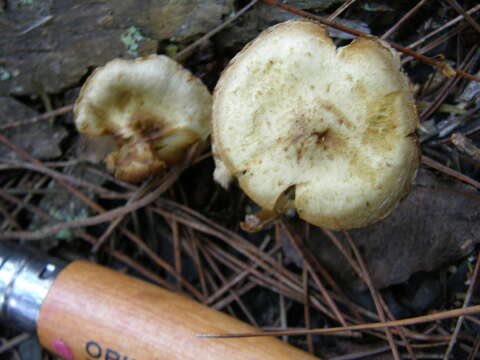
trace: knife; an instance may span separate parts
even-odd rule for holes
[[[86,261],[67,263],[40,253],[36,250],[0,243],[0,324],[23,331],[36,332],[42,345],[54,354],[68,360],[74,359],[89,360],[97,359],[114,360],[206,359],[211,360],[274,360],[291,359],[312,360],[317,358],[307,353],[273,338],[217,339],[204,339],[194,336],[201,333],[231,333],[254,332],[259,330],[225,314],[202,305],[181,294],[168,291],[144,281]]]

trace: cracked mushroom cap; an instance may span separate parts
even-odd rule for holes
[[[210,132],[211,108],[211,95],[203,83],[180,65],[168,57],[155,55],[143,59],[131,60],[115,59],[95,71],[85,83],[75,104],[74,111],[76,127],[82,133],[96,137],[97,141],[105,141],[106,137],[114,140],[114,150],[106,156],[105,161],[108,168],[117,178],[128,181],[140,181],[170,164],[179,160],[187,146],[195,142],[206,140]]]
[[[323,26],[307,21],[289,21],[266,30],[235,57],[223,73],[214,91],[213,118],[213,150],[216,163],[215,180],[225,186],[235,177],[249,197],[265,209],[281,212],[294,207],[300,217],[310,223],[335,230],[363,227],[387,216],[408,192],[419,165],[420,152],[415,133],[418,121],[413,97],[407,76],[402,72],[399,57],[386,43],[376,39],[358,38],[347,46],[337,49]]]

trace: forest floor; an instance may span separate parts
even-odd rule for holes
[[[325,359],[474,359],[480,357],[480,316],[460,314],[480,302],[478,281],[480,240],[480,118],[480,6],[476,0],[403,0],[389,2],[358,0],[293,0],[280,2],[286,9],[277,8],[274,1],[199,0],[195,1],[124,0],[113,5],[108,1],[0,0],[0,231],[0,241],[26,244],[65,260],[86,259],[147,280],[173,291],[183,292],[198,301],[265,330],[289,330],[281,339]],[[243,230],[240,223],[260,209],[235,184],[227,191],[213,181],[214,164],[210,148],[138,184],[118,180],[108,173],[98,153],[75,129],[72,108],[86,77],[96,68],[117,57],[130,59],[155,53],[171,55],[202,80],[212,92],[229,60],[267,27],[300,16],[341,25],[348,29],[328,28],[337,46],[347,45],[359,32],[373,35],[399,47],[402,63],[414,89],[420,123],[417,133],[422,152],[422,163],[410,195],[385,219],[367,228],[337,233],[309,225],[292,214],[275,218],[254,234]],[[42,349],[34,337],[16,332],[8,325],[0,324],[0,359],[54,359]],[[297,330],[330,328],[396,320],[410,319],[408,325],[322,334],[294,335]]]

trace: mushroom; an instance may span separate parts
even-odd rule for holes
[[[413,96],[408,78],[402,71],[398,54],[386,43],[377,39],[358,38],[345,47],[336,48],[324,27],[310,21],[298,20],[279,24],[268,29],[236,55],[222,74],[214,92],[213,109],[213,151],[216,164],[214,179],[225,187],[235,177],[246,194],[264,209],[281,213],[293,208],[307,222],[334,230],[357,228],[371,224],[387,216],[408,192],[420,162],[420,152],[415,132],[418,122]]]
[[[185,148],[194,142],[205,141],[210,132],[211,104],[211,95],[203,83],[180,65],[168,57],[154,55],[132,61],[119,59],[112,60],[103,67],[97,69],[88,79],[82,88],[74,107],[75,125],[80,132],[104,142],[106,138],[113,138],[114,148],[105,158],[106,166],[117,178],[128,181],[139,181],[180,159]]]

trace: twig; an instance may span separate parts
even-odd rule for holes
[[[116,228],[124,219],[125,215],[123,215],[113,220],[110,224],[108,228],[102,235],[94,246],[92,247],[91,252],[94,253],[98,252],[98,251],[107,239],[113,232]],[[147,190],[151,190],[152,186],[152,182],[145,182],[134,194],[130,196],[129,200],[127,202],[126,206],[128,206],[142,198],[148,191]],[[154,184],[157,185],[157,182],[155,182],[156,176],[154,179]]]
[[[446,166],[422,154],[422,163],[430,167],[442,172],[459,180],[466,183],[471,185],[480,190],[480,183],[465,175]]]
[[[17,205],[16,209],[13,210],[10,215],[12,219],[16,219],[19,213],[25,208],[25,204],[28,204],[31,200],[34,195],[33,191],[31,191],[20,201],[23,203]],[[34,187],[37,188],[42,187],[48,180],[48,176],[44,176],[38,180]],[[22,227],[16,227],[19,229]],[[24,178],[27,177],[26,175]]]
[[[1,206],[0,207],[0,214],[3,215],[4,219],[4,220],[1,227],[2,230],[8,228],[8,227],[21,228],[21,227],[17,221],[16,221],[15,217],[11,214],[5,209]]]
[[[268,271],[272,271],[281,282],[298,287],[300,279],[294,274],[278,264],[274,259],[261,251],[255,246],[237,233],[227,229],[192,209],[167,199],[162,198],[157,200],[157,204],[165,209],[172,208],[178,213],[183,212],[182,217],[176,216],[177,220],[200,231],[218,238],[246,257],[258,263],[263,268]],[[186,220],[188,215],[191,220]]]
[[[226,21],[221,24],[184,49],[177,54],[176,53],[175,59],[180,62],[184,61],[186,57],[188,57],[194,49],[213,36],[232,23],[239,17],[242,15],[254,5],[259,1],[257,0],[253,0],[240,10],[233,16]]]
[[[441,105],[447,96],[449,92],[460,80],[460,76],[454,76],[448,80],[448,81],[441,90],[436,98],[429,107],[428,107],[421,113],[420,118],[423,121],[429,118]],[[478,51],[479,47],[478,45],[472,48],[469,52],[460,66],[460,68],[464,69],[468,69],[475,64],[479,55]]]
[[[384,322],[386,321],[386,317],[380,302],[379,297],[373,285],[370,275],[361,255],[358,249],[353,240],[350,236],[348,232],[345,232],[346,237],[349,244],[353,251],[363,275],[364,280],[371,294],[378,315],[381,321]],[[400,360],[400,355],[397,348],[390,330],[391,329],[385,328],[385,334],[387,338],[389,346],[393,356],[395,360]]]
[[[239,293],[234,289],[230,289],[230,293],[237,303],[249,321],[253,326],[258,327],[258,324],[255,318],[251,313],[245,304],[241,299]],[[208,251],[202,247],[201,250],[211,268],[215,270],[215,274],[219,277],[221,281],[225,284],[227,280],[220,270],[212,257]],[[218,291],[218,288],[215,290]]]
[[[359,265],[352,257],[347,251],[340,241],[341,240],[330,231],[325,229],[322,229],[324,233],[328,236],[337,248],[344,256],[357,275],[367,284],[366,273],[361,269]],[[411,354],[412,358],[415,358],[411,346],[408,342],[406,338],[406,332],[403,328],[399,328],[398,332],[402,338],[409,353]],[[381,296],[378,296],[379,300],[382,306],[385,310],[390,319],[394,320],[394,318],[384,302]],[[409,333],[410,336],[418,339],[417,335],[410,332]]]
[[[157,275],[138,264],[125,255],[115,250],[105,247],[105,252],[109,254],[118,260],[123,262],[140,274],[141,274],[152,281],[166,288],[171,290],[175,290],[172,285]],[[49,221],[53,219],[53,217],[42,209],[30,204],[25,204],[26,208],[41,218]],[[73,233],[83,239],[87,242],[93,245],[98,241],[92,236],[82,231],[78,230],[73,230]],[[20,204],[22,203],[22,201],[10,195],[5,192],[0,188],[0,197],[2,197],[13,203]]]
[[[222,310],[235,300],[235,294],[231,294],[211,305],[212,308],[218,310]],[[254,282],[249,282],[240,288],[235,290],[237,295],[241,296],[247,293],[258,286],[258,284]]]
[[[281,293],[290,298],[303,303],[303,294],[301,285],[293,284],[286,285],[276,280],[244,263],[227,252],[209,240],[206,239],[206,247],[211,251],[212,255],[218,259],[223,264],[233,270],[238,272],[239,269],[248,270],[252,273],[251,281],[257,284],[267,288],[277,293]],[[331,318],[336,318],[325,307],[316,301],[311,300],[313,305],[319,310]],[[272,274],[272,268],[267,271]]]
[[[447,28],[456,24],[464,19],[464,15],[460,15],[443,25],[437,29],[436,29],[422,38],[414,42],[407,46],[409,48],[414,48],[416,47],[430,38],[435,35],[441,32]],[[467,14],[471,15],[480,10],[480,4],[475,6],[466,12]]]
[[[304,291],[304,313],[305,329],[312,329],[311,321],[309,295],[309,289],[308,285],[309,277],[309,270],[305,265],[302,270],[302,274]],[[313,338],[310,334],[305,336],[306,338],[309,352],[313,355],[315,351],[314,347]]]
[[[232,287],[237,284],[249,275],[250,275],[250,271],[248,270],[243,270],[235,275],[227,282],[213,294],[212,293],[205,303],[209,305],[215,301],[227,291]],[[276,246],[267,253],[271,256],[273,255],[281,248],[278,246]],[[265,241],[260,247],[260,250],[264,251],[269,242]],[[252,267],[255,268],[259,265],[253,263]]]
[[[279,303],[280,321],[280,325],[283,329],[288,327],[287,312],[285,304],[285,297],[283,294],[279,294]],[[308,301],[308,292],[309,291],[305,290],[305,306],[304,308],[306,312],[306,308]],[[283,257],[281,252],[279,253],[277,257],[279,261],[280,262],[281,262]],[[283,342],[288,343],[288,336],[283,336],[282,339]],[[305,285],[304,288],[306,289]],[[305,327],[309,328],[308,326]]]
[[[173,219],[170,223],[171,232],[172,232],[173,243],[174,257],[174,262],[175,270],[180,276],[182,273],[182,261],[181,254],[182,256],[181,247],[181,241],[179,231],[179,225],[177,221]],[[178,284],[181,289],[181,283],[179,282]],[[151,209],[148,210],[151,212]]]
[[[423,54],[437,47],[443,43],[457,35],[463,30],[463,26],[461,25],[457,27],[448,31],[432,41],[423,47],[417,50],[417,52]],[[404,58],[401,61],[402,66],[406,64],[415,59],[414,57],[408,56]]]
[[[300,239],[291,232],[288,228],[284,222],[280,222],[282,230],[285,233],[293,247],[302,255],[304,260],[303,265],[310,273],[315,284],[318,288],[320,292],[325,298],[327,304],[337,319],[343,326],[348,326],[342,314],[328,292],[326,288],[316,273],[313,269],[307,257],[304,256],[301,248],[299,245]]]
[[[478,278],[480,271],[480,252],[477,256],[475,267],[472,276],[470,284],[463,303],[462,308],[467,308],[470,303],[476,287]],[[463,323],[464,316],[460,316],[457,321],[455,328],[448,346],[443,357],[443,360],[448,360],[453,350],[455,345]]]
[[[121,194],[105,189],[102,187],[91,183],[85,180],[76,178],[74,177],[49,168],[46,164],[27,163],[15,162],[7,162],[10,169],[26,169],[45,174],[56,180],[62,180],[69,183],[80,187],[84,187],[96,193],[100,196],[104,198],[115,199],[125,199],[126,197],[130,197],[130,194]],[[0,170],[6,169],[0,167]]]
[[[457,132],[453,134],[452,133],[451,139],[450,137],[452,144],[456,147],[461,151],[471,156],[474,160],[479,161],[480,161],[480,149],[468,138],[462,134]]]
[[[87,167],[87,171],[99,176],[117,185],[122,188],[127,189],[131,191],[136,191],[138,188],[138,186],[118,179],[106,172],[98,169],[92,166],[87,166],[87,164],[85,164]]]
[[[346,326],[348,327],[339,327],[319,329],[305,330],[279,331],[256,333],[224,334],[197,334],[196,336],[200,338],[234,338],[253,337],[276,336],[281,336],[285,335],[294,336],[301,336],[309,334],[316,335],[323,335],[341,332],[359,330],[363,330],[380,329],[420,324],[428,322],[437,321],[469,315],[480,314],[480,305],[440,312],[433,314],[405,319],[385,322],[374,323]]]
[[[331,360],[354,360],[366,358],[375,355],[381,354],[390,350],[390,346],[387,346],[379,348],[365,351],[363,351],[354,353],[335,357],[328,359]]]
[[[480,319],[476,318],[478,317],[469,316],[465,316],[465,318],[478,326],[480,326]]]
[[[18,335],[11,339],[6,341],[6,343],[1,345],[0,348],[0,354],[2,354],[10,350],[25,341],[31,337],[31,334],[25,333],[21,333],[23,334]]]
[[[480,33],[480,25],[472,18],[470,14],[468,14],[456,0],[447,0],[450,5],[460,14],[464,17],[469,24],[478,32]]]
[[[290,12],[297,15],[317,21],[325,25],[332,27],[336,29],[356,36],[368,38],[376,38],[376,37],[346,26],[332,22],[319,16],[309,13],[305,11],[296,9],[273,0],[260,0],[271,5]],[[390,46],[403,53],[411,56],[425,63],[440,69],[445,76],[450,77],[456,74],[467,79],[480,82],[480,77],[469,74],[459,69],[454,69],[444,63],[432,59],[416,52],[412,50],[390,42]]]
[[[46,24],[47,23],[54,18],[53,17],[52,15],[48,15],[39,19],[34,22],[29,26],[25,29],[21,31],[17,34],[17,36],[21,36],[26,34],[39,27]]]
[[[155,273],[147,269],[141,265],[135,262],[124,254],[116,250],[112,249],[108,247],[104,247],[104,251],[108,254],[112,256],[116,259],[122,262],[131,268],[135,271],[161,286],[165,288],[170,290],[175,291],[174,287],[168,282],[164,279],[159,276]],[[89,243],[93,245],[97,240],[87,235],[87,239],[90,239]],[[84,237],[86,234],[78,230],[76,230],[73,232],[83,234]]]
[[[43,169],[46,172],[54,172],[54,170],[49,169],[40,161],[32,156],[23,149],[17,145],[13,143],[8,139],[4,136],[0,134],[0,142],[7,146],[19,155],[24,158],[38,167]],[[59,175],[56,179],[59,184],[64,187],[73,194],[84,203],[90,207],[98,211],[103,209],[82,192],[77,189],[61,178]],[[1,239],[2,234],[0,234]]]
[[[76,221],[65,222],[45,227],[34,232],[24,231],[4,232],[0,234],[0,239],[11,239],[34,240],[39,240],[52,235],[62,230],[95,225],[102,223],[111,221],[120,216],[126,215],[130,212],[135,211],[149,204],[154,201],[173,184],[183,170],[181,166],[176,166],[171,169],[169,173],[165,176],[165,180],[160,187],[143,198],[128,205],[123,207],[117,208],[89,218],[74,220]]]
[[[310,249],[306,246],[304,242],[299,241],[298,237],[294,237],[295,241],[294,246],[296,249],[311,266],[313,272],[320,275],[327,283],[331,287],[333,291],[337,293],[339,300],[349,307],[353,314],[360,320],[360,317],[357,310],[352,306],[344,293],[324,266],[320,262],[317,257],[313,255]],[[335,297],[336,296],[333,292],[332,296]],[[282,226],[286,223],[281,222]],[[292,236],[294,234],[291,232]]]
[[[474,360],[476,357],[480,349],[480,334],[477,334],[476,339],[475,337],[474,345],[470,354],[468,360]]]
[[[73,109],[74,104],[70,104],[49,112],[44,113],[26,120],[11,122],[0,126],[0,130],[3,130],[15,127],[34,124],[35,123],[41,120],[49,119],[49,118],[69,112]]]
[[[429,0],[421,0],[409,11],[393,26],[386,32],[380,38],[383,40],[385,40],[391,35],[407,20],[421,7]]]
[[[337,8],[334,13],[329,16],[328,19],[329,21],[333,21],[342,13],[356,1],[357,0],[346,0],[342,5]]]
[[[200,282],[200,286],[202,290],[202,294],[204,295],[204,299],[206,300],[208,296],[208,291],[205,276],[205,270],[200,257],[198,246],[198,240],[193,229],[187,228],[186,230],[187,240],[190,245],[191,251],[190,255],[195,265]],[[247,309],[244,305],[244,310],[248,313]],[[238,297],[238,302],[243,304]]]
[[[236,233],[224,228],[210,219],[187,207],[163,198],[159,198],[156,203],[162,208],[153,208],[153,211],[157,211],[170,217],[173,216],[178,222],[221,240],[251,260],[258,264],[260,269],[276,277],[278,280],[266,277],[263,273],[254,271],[254,275],[258,278],[251,277],[251,281],[268,288],[278,293],[280,292],[297,301],[303,302],[301,279],[283,267],[278,266],[276,262],[272,261],[272,257],[264,253]],[[242,266],[242,269],[249,269],[248,265],[243,265],[240,260],[234,259],[225,260],[229,255],[223,252],[219,260],[225,265],[232,268],[235,271],[239,271],[238,266]],[[368,311],[360,307],[352,302],[332,294],[336,301],[342,302],[373,319],[377,320],[376,316]],[[311,302],[314,307],[331,318],[335,319],[334,315],[320,302],[317,296],[311,296]],[[353,321],[353,320],[346,316],[346,320]]]

